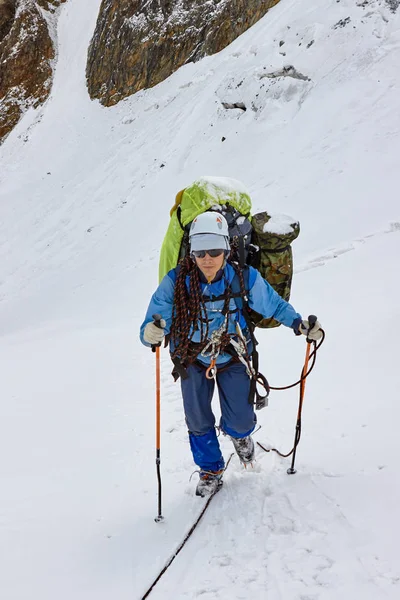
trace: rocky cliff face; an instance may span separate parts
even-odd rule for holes
[[[24,111],[31,106],[36,107],[45,101],[49,94],[51,88],[52,70],[51,62],[55,55],[54,49],[47,22],[42,9],[53,12],[64,0],[0,0],[0,143],[18,122]]]
[[[110,106],[141,89],[153,86],[165,79],[181,66],[221,50],[259,20],[278,0],[184,0],[103,0],[94,34],[88,52],[87,74],[88,90],[92,99],[98,98],[103,105]]]

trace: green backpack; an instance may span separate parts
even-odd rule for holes
[[[238,251],[232,260],[245,270],[246,264],[258,269],[260,273],[285,300],[289,301],[293,269],[291,242],[299,236],[299,223],[292,219],[280,215],[272,217],[266,212],[259,213],[251,217],[251,198],[241,183],[232,179],[212,177],[203,177],[177,194],[175,204],[170,213],[171,219],[161,249],[159,268],[159,281],[171,270],[176,267],[180,260],[188,251],[188,236],[191,222],[196,216],[208,210],[216,210],[224,214],[228,221],[231,243]],[[267,328],[279,326],[278,322],[273,319],[265,319],[254,311],[250,310],[250,317],[253,324],[258,327]],[[232,288],[236,287],[236,282],[232,282]]]
[[[252,243],[260,249],[254,256],[251,263],[270,284],[274,289],[285,301],[289,301],[290,297],[293,272],[293,257],[291,243],[298,237],[300,230],[300,224],[293,219],[284,215],[278,215],[271,217],[266,211],[252,216],[251,223],[253,228],[252,237]],[[250,311],[251,319],[256,326],[263,328],[275,327],[281,325],[274,319],[265,319],[254,311]]]

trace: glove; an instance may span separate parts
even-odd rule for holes
[[[143,339],[148,343],[152,345],[157,345],[161,343],[165,335],[164,330],[165,326],[166,328],[166,323],[164,319],[160,319],[159,323],[161,327],[159,327],[153,322],[149,322],[145,327],[143,334]]]
[[[322,332],[320,323],[317,320],[314,325],[310,331],[309,330],[310,325],[308,320],[303,320],[299,325],[298,329],[301,334],[306,335],[309,340],[315,341],[319,341],[322,337]]]

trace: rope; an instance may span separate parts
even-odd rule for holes
[[[141,600],[145,600],[148,596],[172,563],[181,551],[195,530],[202,517],[206,511],[210,503],[216,492],[215,492],[209,496],[203,508],[198,517],[188,532],[184,539],[175,552],[170,558],[150,587],[142,597]],[[232,453],[229,457],[225,466],[223,472],[225,472],[234,454]]]
[[[308,373],[303,374],[303,370],[299,380],[292,384],[287,386],[277,387],[270,386],[270,389],[273,390],[278,391],[290,389],[300,384],[307,379],[307,378],[312,371],[315,365],[317,355],[317,351],[321,346],[325,339],[325,332],[321,329],[322,333],[322,337],[318,344],[314,341],[314,348],[309,358],[312,362],[310,367],[307,372]]]
[[[180,268],[175,286],[174,297],[174,308],[171,327],[171,338],[175,345],[175,349],[171,356],[172,360],[178,358],[182,364],[186,363],[189,364],[194,361],[198,352],[207,344],[208,336],[208,326],[207,311],[200,285],[198,269],[188,254],[180,263]],[[191,342],[194,334],[199,328],[200,323],[200,340],[196,354],[192,353]],[[186,277],[189,276],[189,291],[186,286]]]
[[[299,402],[295,435],[295,438],[293,448],[287,454],[280,452],[277,448],[266,449],[258,440],[257,442],[258,446],[266,452],[274,452],[283,458],[287,458],[294,454],[301,438],[301,419],[304,396],[305,382],[315,365],[318,350],[325,340],[325,332],[321,328],[322,334],[322,338],[318,343],[314,341],[313,344],[314,348],[310,355],[308,356],[307,361],[312,360],[311,365],[307,372],[304,372],[307,367],[307,362],[304,364],[300,378],[296,383],[287,386],[277,387],[270,386],[270,389],[277,390],[283,390],[290,389],[300,384],[299,398]]]

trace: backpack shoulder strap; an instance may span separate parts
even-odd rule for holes
[[[246,295],[244,298],[240,288],[240,281],[237,267],[234,267],[236,272],[231,284],[231,289],[234,294],[233,296],[238,309],[242,311],[243,316],[246,322],[252,344],[252,351],[251,355],[252,361],[252,366],[257,376],[251,378],[249,397],[249,403],[254,404],[256,397],[256,408],[259,409],[265,406],[265,398],[261,398],[257,390],[257,380],[260,376],[259,371],[259,356],[257,350],[258,341],[257,340],[254,333],[255,326],[251,319],[250,313],[250,309],[248,305],[249,282],[250,276],[250,270],[248,266],[245,266],[242,270]]]
[[[238,309],[241,310],[246,306],[247,306],[247,302],[246,298],[243,298],[241,291],[238,269],[234,267],[235,273],[230,286],[232,291],[232,296],[235,302]],[[242,270],[243,275],[246,294],[248,294],[249,290],[249,267],[245,266]]]

